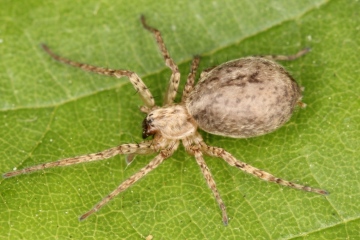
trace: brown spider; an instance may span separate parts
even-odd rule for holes
[[[172,71],[170,82],[165,98],[163,107],[156,106],[152,95],[141,79],[136,73],[126,70],[116,70],[98,67],[72,61],[57,55],[50,50],[46,45],[42,45],[43,49],[53,58],[58,61],[84,70],[118,78],[127,77],[141,97],[144,103],[140,110],[147,115],[143,121],[143,139],[153,135],[153,140],[146,140],[138,144],[125,144],[96,153],[59,160],[54,162],[46,163],[3,174],[5,178],[53,167],[107,159],[119,154],[129,155],[126,159],[130,162],[137,154],[159,153],[148,165],[122,183],[112,192],[103,199],[90,210],[81,216],[79,220],[84,220],[93,213],[97,211],[112,199],[158,166],[167,158],[171,156],[178,147],[181,140],[188,153],[194,156],[222,212],[222,220],[224,224],[229,224],[225,206],[216,187],[215,182],[203,158],[203,154],[221,158],[229,164],[266,181],[273,182],[293,188],[325,195],[326,191],[290,182],[276,177],[269,173],[256,168],[238,160],[228,152],[221,148],[207,145],[197,130],[198,127],[210,133],[237,138],[253,137],[268,133],[278,128],[288,121],[296,105],[305,106],[301,101],[301,90],[295,81],[284,68],[272,60],[293,60],[307,53],[308,49],[303,50],[294,55],[288,56],[272,56],[250,57],[230,61],[202,72],[198,84],[194,86],[195,75],[199,64],[199,56],[193,59],[191,67],[180,103],[174,103],[180,79],[180,74],[177,66],[169,55],[159,31],[147,24],[143,15],[140,20],[144,28],[153,33],[166,64]]]

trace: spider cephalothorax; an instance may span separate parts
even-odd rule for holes
[[[175,104],[165,107],[157,108],[148,113],[147,117],[143,120],[143,137],[145,136],[154,135],[158,134],[165,138],[177,140],[185,138],[192,135],[196,132],[197,125],[193,118],[192,118],[183,104]]]
[[[79,219],[82,220],[98,210],[114,197],[161,164],[167,158],[171,156],[178,147],[181,141],[187,152],[194,156],[200,168],[222,211],[222,221],[226,226],[228,222],[225,206],[216,187],[215,182],[203,158],[203,154],[224,159],[227,163],[264,180],[307,191],[322,194],[328,194],[325,190],[308,187],[281,179],[238,160],[224,149],[207,145],[196,129],[200,128],[210,133],[236,138],[253,137],[268,133],[278,128],[288,121],[296,105],[305,106],[301,101],[301,91],[298,85],[284,68],[272,60],[293,60],[305,54],[309,50],[305,49],[292,56],[268,56],[243,58],[227,62],[203,72],[197,85],[194,84],[196,72],[199,64],[199,56],[193,59],[190,72],[188,76],[180,103],[174,103],[180,79],[180,74],[177,66],[170,57],[159,31],[146,24],[144,16],[141,21],[145,29],[153,33],[166,64],[172,71],[169,87],[166,94],[163,107],[156,106],[152,95],[141,79],[136,73],[126,70],[116,70],[98,67],[72,61],[56,55],[44,44],[43,49],[56,60],[85,70],[105,75],[119,77],[128,77],[136,90],[140,95],[144,103],[140,110],[148,115],[142,122],[142,138],[153,136],[153,140],[146,140],[137,144],[124,144],[96,153],[64,159],[54,162],[46,163],[6,173],[3,177],[10,177],[51,167],[62,166],[105,159],[121,154],[127,155],[129,163],[137,154],[145,154],[158,153],[152,161],[138,172],[126,180],[113,191]]]

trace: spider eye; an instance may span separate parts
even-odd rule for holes
[[[143,131],[142,132],[142,138],[145,139],[149,136],[155,135],[155,133],[154,129],[151,129],[151,125],[150,125],[152,121],[151,119],[147,120],[149,119],[145,118],[142,123],[142,127]]]
[[[143,128],[142,134],[142,138],[145,139],[149,136],[147,133],[147,129],[148,127],[146,118],[145,118],[142,123],[142,130]]]

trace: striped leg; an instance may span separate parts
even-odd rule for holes
[[[149,90],[139,76],[135,73],[131,71],[125,70],[117,70],[106,68],[99,67],[73,61],[66,58],[60,56],[56,54],[49,49],[47,45],[42,44],[42,48],[53,58],[58,61],[86,71],[92,72],[103,75],[110,76],[118,78],[124,77],[128,77],[133,86],[140,95],[144,103],[147,108],[151,108],[155,106],[154,98]]]
[[[171,69],[172,73],[166,95],[165,96],[164,105],[170,104],[174,102],[178,88],[180,80],[180,73],[178,67],[175,63],[170,56],[168,51],[162,38],[160,31],[155,28],[152,27],[147,24],[144,16],[141,16],[141,22],[144,28],[153,33],[159,48],[167,66]]]

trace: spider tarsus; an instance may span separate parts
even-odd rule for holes
[[[10,178],[24,173],[20,170],[18,170],[16,171],[8,172],[3,174],[3,176],[2,174],[3,178]]]
[[[69,63],[66,62],[60,59],[62,58],[60,57],[50,50],[50,48],[44,43],[42,43],[40,44],[44,51],[47,53],[53,58],[58,61],[69,64]]]
[[[44,51],[45,50],[47,53],[51,53],[51,51],[48,46],[44,43],[41,43],[40,45]]]
[[[325,190],[321,189],[312,189],[311,193],[312,192],[313,192],[317,193],[321,195],[329,195],[329,192]]]
[[[329,192],[325,190],[321,190],[320,194],[325,195],[329,195],[330,193]]]
[[[226,213],[224,214],[223,215],[222,219],[224,226],[227,226],[228,225],[228,221],[229,221],[227,216]]]
[[[328,191],[321,189],[314,188],[307,186],[302,186],[302,188],[294,187],[293,188],[301,190],[308,192],[316,193],[322,195],[328,195],[329,193]],[[291,187],[293,186],[288,186]]]
[[[302,50],[305,52],[306,52],[306,53],[311,51],[313,49],[310,47],[306,47]]]
[[[311,48],[309,47],[305,47],[305,48],[301,50],[296,54],[295,55],[295,59],[304,55],[311,51]]]
[[[7,172],[9,173],[5,173],[1,176],[4,178],[9,178],[13,176],[14,175],[9,174],[12,172]]]
[[[89,217],[89,216],[95,212],[95,210],[93,209],[89,211],[79,217],[79,221],[82,221]]]
[[[147,25],[145,16],[142,14],[141,13],[140,20],[144,28],[149,29],[153,29],[148,25]]]

